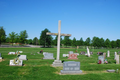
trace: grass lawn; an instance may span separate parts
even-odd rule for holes
[[[73,75],[61,75],[59,74],[63,67],[52,67],[51,64],[52,64],[54,60],[42,60],[43,56],[42,54],[38,54],[36,53],[43,49],[43,52],[49,52],[54,54],[54,58],[56,58],[56,54],[57,50],[56,48],[0,48],[0,53],[2,53],[2,57],[4,58],[2,62],[0,62],[0,80],[120,80],[120,72],[118,73],[109,73],[105,71],[108,69],[119,69],[120,71],[120,64],[115,64],[116,61],[114,59],[114,52],[117,51],[117,52],[120,51],[120,49],[109,49],[110,51],[110,55],[109,59],[108,57],[105,58],[109,61],[107,62],[112,62],[108,64],[97,64],[98,60],[98,57],[97,52],[107,52],[108,49],[90,49],[90,51],[93,51],[93,55],[90,56],[92,57],[87,57],[84,55],[80,55],[78,56],[78,60],[68,60],[67,57],[62,57],[62,54],[68,54],[68,51],[74,51],[75,53],[75,49],[61,48],[60,55],[60,60],[69,61],[79,61],[80,63],[80,68],[83,72],[83,74]],[[9,66],[9,64],[10,60],[16,58],[16,55],[8,55],[8,52],[14,52],[18,50],[18,51],[22,51],[24,52],[20,54],[23,54],[27,55],[27,61],[23,61],[24,66]],[[81,50],[86,52],[86,49],[78,49],[79,54]],[[33,53],[36,55],[31,55],[31,53]]]

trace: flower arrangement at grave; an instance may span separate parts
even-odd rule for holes
[[[13,62],[15,64],[19,64],[20,62],[19,58],[15,58]]]

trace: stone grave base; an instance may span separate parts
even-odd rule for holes
[[[54,60],[53,64],[51,65],[54,67],[56,67],[63,66],[63,62],[62,64],[61,60]]]
[[[78,71],[65,71],[61,70],[61,74],[81,74],[82,72],[82,70]]]
[[[14,60],[10,60],[10,62],[9,66],[22,66],[23,65],[22,62],[24,61],[20,60],[21,61],[17,64],[14,64]]]
[[[115,70],[113,69],[111,70],[107,70],[107,72],[115,72]]]

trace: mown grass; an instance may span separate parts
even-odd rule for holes
[[[114,52],[116,51],[120,51],[119,49],[109,49],[110,51],[110,55],[109,59],[107,56],[106,59],[111,63],[107,64],[97,64],[98,60],[98,58],[97,51],[104,52],[108,53],[107,52],[108,49],[90,49],[90,51],[93,51],[93,55],[90,56],[92,57],[87,57],[84,55],[80,55],[78,56],[78,60],[68,60],[67,57],[62,57],[62,54],[67,54],[69,50],[70,51],[74,51],[75,53],[75,49],[61,48],[60,55],[60,59],[63,61],[79,61],[81,65],[80,64],[80,68],[83,72],[83,74],[73,75],[61,75],[59,71],[63,69],[63,67],[52,67],[51,64],[52,64],[54,60],[43,60],[43,55],[41,54],[36,54],[41,50],[43,50],[45,52],[53,53],[55,58],[56,58],[56,54],[57,50],[56,48],[0,48],[0,53],[2,53],[2,57],[4,58],[2,62],[0,62],[0,80],[119,80],[120,73],[109,73],[105,71],[108,69],[119,69],[120,71],[120,64],[115,64],[114,56]],[[15,55],[8,55],[8,52],[17,51],[22,51],[24,52],[20,54],[24,54],[27,55],[28,60],[27,61],[23,61],[24,66],[9,66],[9,62],[10,60],[15,58],[17,56]],[[83,51],[87,52],[86,51],[86,49],[78,49],[78,52]],[[36,55],[31,55],[31,53],[35,54]]]

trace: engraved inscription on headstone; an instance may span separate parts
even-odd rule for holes
[[[66,61],[68,62],[64,62],[63,65],[63,70],[61,70],[61,74],[78,74],[82,73],[82,70],[80,70],[80,62],[70,61]]]
[[[55,59],[53,57],[53,53],[45,53],[44,56],[43,60],[44,59]]]

